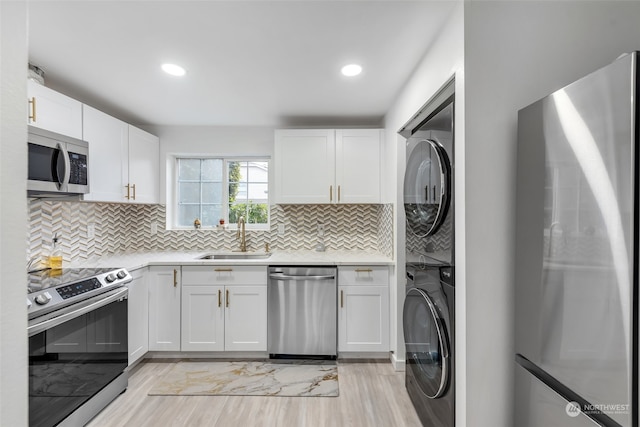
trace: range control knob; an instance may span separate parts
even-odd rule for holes
[[[29,299],[29,298],[26,299],[27,303],[27,308],[30,308],[32,305],[32,303]]]
[[[108,274],[105,279],[108,283],[111,283],[115,281],[116,279],[116,275],[112,273]]]
[[[121,270],[117,272],[117,277],[120,279],[124,279],[126,277],[127,273],[126,274],[125,270]]]
[[[34,301],[39,305],[44,305],[51,301],[52,298],[49,292],[45,292],[41,294],[40,294],[34,298]]]

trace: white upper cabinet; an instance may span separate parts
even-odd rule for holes
[[[362,204],[367,203],[381,203],[381,197],[381,157],[380,153],[381,147],[382,131],[375,129],[361,129],[357,130],[336,130],[336,169],[337,199],[338,203]]]
[[[129,142],[128,151],[129,155],[128,164],[128,182],[129,200],[134,202],[145,203],[158,203],[159,199],[159,138],[149,133],[129,125]]]
[[[378,129],[355,129],[349,130],[316,129],[312,130],[275,130],[275,181],[276,203],[287,204],[366,203],[380,203],[380,157],[382,131]]]
[[[83,139],[89,142],[90,193],[84,196],[84,200],[111,202],[125,202],[125,185],[127,184],[128,170],[128,124],[91,107],[84,104],[83,109]]]
[[[82,139],[82,104],[78,101],[57,92],[29,79],[27,85],[29,106],[28,123],[33,126],[75,138]]]
[[[331,130],[275,130],[275,148],[274,152],[276,167],[275,172],[276,202],[284,204],[309,203],[313,204],[328,203],[333,199],[335,168],[335,132]]]
[[[109,202],[154,203],[159,202],[159,141],[157,137],[84,104],[83,109],[83,139],[89,142],[90,193],[84,196],[84,200]]]

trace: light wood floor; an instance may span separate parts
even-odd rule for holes
[[[390,363],[374,362],[338,362],[339,397],[278,397],[234,396],[147,396],[148,391],[159,378],[171,368],[172,362],[145,361],[134,368],[129,379],[129,388],[108,406],[89,423],[89,427],[189,426],[226,427],[276,426],[281,427],[340,427],[344,426],[361,427],[384,426],[403,427],[416,427],[421,425],[404,386],[404,372],[395,372]]]

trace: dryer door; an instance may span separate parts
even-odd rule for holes
[[[408,228],[412,233],[421,238],[429,236],[435,233],[444,221],[450,203],[450,166],[449,159],[445,150],[440,143],[431,139],[424,139],[417,142],[409,142],[408,148],[411,150],[408,156],[404,180],[404,204]]]
[[[429,398],[436,399],[443,395],[447,388],[450,368],[449,350],[447,332],[443,322],[433,301],[425,291],[411,287],[406,296],[403,313],[404,334],[406,349],[406,369],[411,369],[422,392]]]

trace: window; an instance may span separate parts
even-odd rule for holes
[[[200,220],[203,227],[215,227],[222,218],[228,223],[235,224],[243,216],[249,228],[267,228],[269,215],[268,182],[268,160],[264,159],[181,158],[177,158],[177,204],[176,227],[192,227],[196,218]]]

